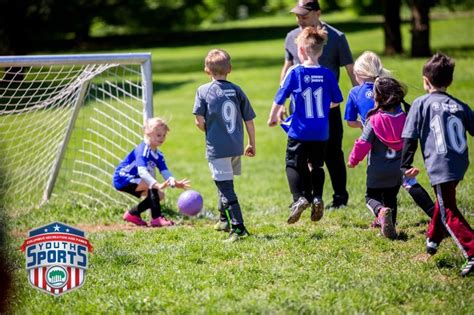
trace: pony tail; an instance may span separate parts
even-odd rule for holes
[[[367,120],[373,115],[377,113],[381,107],[380,105],[375,105],[377,106],[368,111],[367,115],[366,116],[366,120]]]
[[[408,113],[411,107],[411,105],[403,99],[401,101],[404,107],[405,113]]]

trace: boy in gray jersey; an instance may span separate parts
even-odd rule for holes
[[[429,93],[416,99],[408,115],[402,136],[404,140],[404,146],[402,154],[402,171],[409,177],[417,176],[419,169],[412,167],[414,155],[417,148],[417,140],[419,139],[427,172],[436,195],[435,209],[427,231],[427,252],[434,255],[447,230],[468,260],[460,272],[463,277],[474,271],[474,232],[457,207],[456,202],[456,186],[463,177],[469,166],[466,130],[474,137],[474,114],[470,107],[452,96],[446,93],[447,88],[453,81],[454,61],[444,54],[436,54],[423,66],[423,81],[424,89]]]
[[[211,77],[212,81],[201,86],[197,89],[193,113],[197,127],[206,133],[206,155],[213,178],[218,189],[218,208],[220,212],[220,220],[215,224],[215,229],[219,231],[230,231],[228,242],[232,242],[249,235],[245,227],[239,203],[234,190],[233,176],[241,174],[241,155],[252,157],[256,155],[255,140],[255,130],[253,120],[256,116],[247,97],[240,87],[226,80],[227,76],[231,70],[230,56],[225,50],[215,49],[209,52],[205,60],[205,70]],[[248,135],[248,143],[244,151],[244,135],[242,122],[244,122]]]

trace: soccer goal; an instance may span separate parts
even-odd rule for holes
[[[112,186],[113,169],[143,138],[143,120],[153,116],[152,92],[151,55],[147,53],[131,53],[127,54],[101,54],[34,56],[0,56],[0,189],[1,205],[7,208],[27,208],[40,205],[48,200],[56,198],[69,202],[75,202],[86,207],[103,207],[127,202],[128,196],[115,191]]]

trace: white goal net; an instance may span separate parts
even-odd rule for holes
[[[143,138],[143,121],[153,115],[152,97],[151,54],[97,54],[93,55],[32,56],[0,56],[0,194],[3,198],[2,205],[7,208],[27,208],[39,205],[53,197],[69,202],[75,202],[86,207],[102,207],[125,203],[129,197],[125,194],[116,192],[111,184],[114,168]]]

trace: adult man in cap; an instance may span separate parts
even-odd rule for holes
[[[308,26],[316,26],[324,27],[328,33],[328,40],[319,59],[319,63],[323,66],[331,70],[339,82],[339,68],[343,66],[345,67],[353,86],[357,85],[355,77],[353,73],[353,58],[347,41],[345,37],[344,33],[325,23],[320,20],[321,12],[318,0],[300,0],[297,5],[290,11],[296,15],[298,27],[288,33],[285,40],[285,62],[281,72],[280,81],[282,81],[288,69],[293,65],[302,63],[298,56],[295,40],[302,29]],[[330,125],[329,137],[325,162],[330,176],[334,192],[332,201],[327,208],[340,208],[346,206],[348,201],[348,193],[346,189],[347,176],[346,172],[344,155],[342,149],[342,142],[343,130],[340,106],[330,109],[329,119]],[[280,115],[282,120],[286,114],[286,110],[283,105]]]

